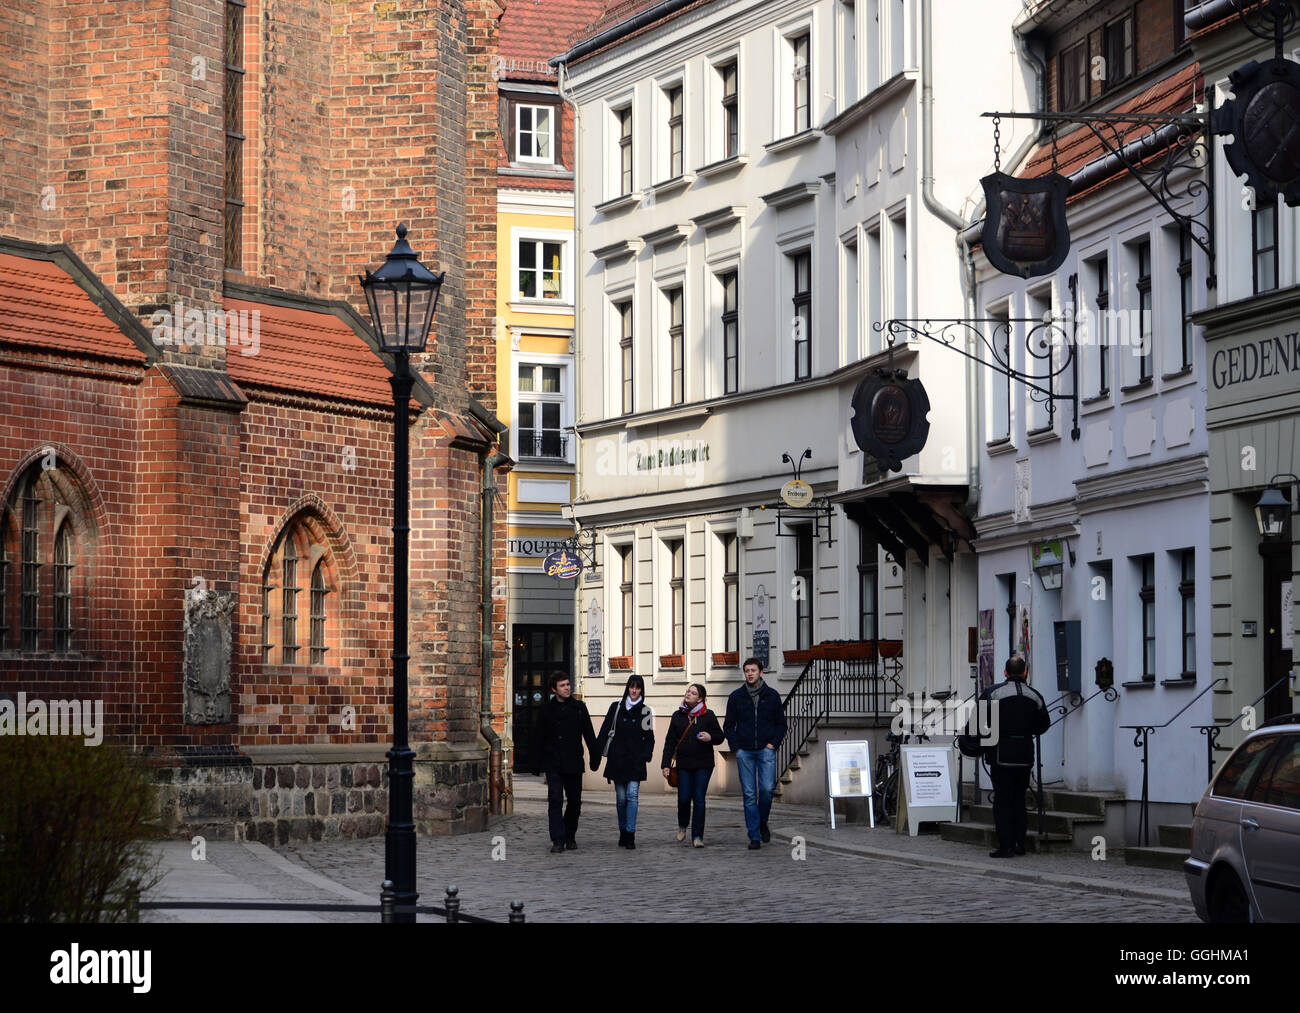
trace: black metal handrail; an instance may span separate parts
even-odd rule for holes
[[[783,777],[788,770],[792,760],[827,714],[827,697],[823,675],[818,670],[818,659],[810,659],[785,698],[783,704],[786,720],[786,733],[780,745],[777,760],[777,780]]]
[[[519,433],[519,452],[521,456],[564,459],[566,455],[567,445],[567,435],[553,430],[544,430],[522,429]]]
[[[1214,779],[1214,754],[1220,734],[1241,720],[1245,715],[1279,686],[1291,679],[1291,674],[1287,673],[1272,684],[1258,697],[1244,708],[1237,717],[1223,724],[1218,724],[1195,726],[1207,740],[1207,757],[1208,761],[1207,784]]]
[[[1149,846],[1149,739],[1158,730],[1168,727],[1206,693],[1213,689],[1218,683],[1227,681],[1226,677],[1218,677],[1210,683],[1170,718],[1160,725],[1127,725],[1119,727],[1135,731],[1134,746],[1142,750],[1141,764],[1143,768],[1142,791],[1139,815],[1139,826],[1138,831],[1143,847]]]
[[[1118,700],[1120,694],[1112,685],[1097,690],[1086,698],[1082,699],[1080,702],[1069,707],[1060,707],[1060,716],[1053,720],[1049,728],[1053,727],[1070,715],[1082,709],[1086,704],[1099,695],[1104,695],[1107,701],[1114,702]],[[1065,694],[1073,698],[1079,697],[1078,693]]]

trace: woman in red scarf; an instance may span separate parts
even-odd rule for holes
[[[665,778],[669,777],[671,768],[676,767],[678,782],[678,841],[684,841],[689,827],[694,847],[703,847],[706,790],[715,766],[714,750],[724,742],[724,736],[715,714],[706,707],[706,690],[700,684],[692,684],[687,688],[682,704],[672,718],[666,735],[661,765]]]

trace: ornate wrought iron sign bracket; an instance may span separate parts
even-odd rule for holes
[[[1107,154],[1123,171],[1136,180],[1205,253],[1208,259],[1207,289],[1217,287],[1215,242],[1213,226],[1213,161],[1209,156],[1210,125],[1213,115],[1212,92],[1206,91],[1207,108],[1203,112],[1175,113],[1048,113],[987,112],[981,115],[995,119],[1032,119],[1048,124],[1052,138],[1061,125],[1087,126]],[[1198,171],[1203,165],[1210,177],[1207,181]]]
[[[875,331],[883,333],[891,353],[900,336],[905,341],[915,336],[943,345],[1028,389],[1032,401],[1047,404],[1049,427],[1055,424],[1056,401],[1070,402],[1073,410],[1072,440],[1080,439],[1076,360],[1075,314],[1072,309],[1064,315],[1039,318],[977,318],[891,319],[874,325]],[[1027,370],[1016,369],[1012,353],[1012,334],[1017,326],[1023,327]],[[1068,369],[1076,379],[1070,393],[1060,391],[1058,380]],[[967,350],[968,343],[984,350],[980,355]],[[1042,364],[1041,372],[1032,363]]]

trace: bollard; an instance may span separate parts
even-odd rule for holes
[[[513,924],[517,923],[521,924],[525,922],[525,917],[523,912],[524,904],[521,900],[514,900],[510,905],[509,923]]]
[[[140,880],[139,876],[131,876],[128,880],[125,893],[126,913],[126,921],[130,923],[139,923]]]
[[[381,923],[395,923],[395,888],[392,880],[384,880],[381,886]]]
[[[458,920],[458,914],[460,906],[460,901],[458,895],[458,887],[450,885],[446,888],[445,895],[445,902],[446,922],[449,924],[455,924]]]

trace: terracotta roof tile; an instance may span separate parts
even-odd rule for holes
[[[1127,113],[1183,113],[1193,109],[1204,88],[1198,65],[1194,63],[1154,83],[1139,96],[1116,107],[1113,111]],[[1068,177],[1089,163],[1106,155],[1107,150],[1090,129],[1079,127],[1059,138],[1057,146],[1058,172]],[[1018,175],[1022,177],[1036,177],[1050,173],[1052,164],[1052,145],[1047,143],[1036,149]],[[1137,139],[1144,132],[1134,128],[1129,139]]]
[[[48,348],[67,353],[144,363],[147,356],[120,327],[112,321],[70,274],[54,261],[0,253],[0,343]]]
[[[585,30],[604,15],[607,0],[510,0],[500,22],[499,45],[499,77],[506,80],[555,82],[557,76],[548,64],[550,59],[566,51],[570,37],[585,35]]]
[[[388,379],[390,373],[378,355],[349,325],[333,313],[232,298],[225,299],[224,309],[244,312],[259,313],[257,343],[227,350],[227,372],[237,383],[301,394],[371,404],[392,405],[392,394]],[[243,354],[250,348],[256,348],[255,354]]]

